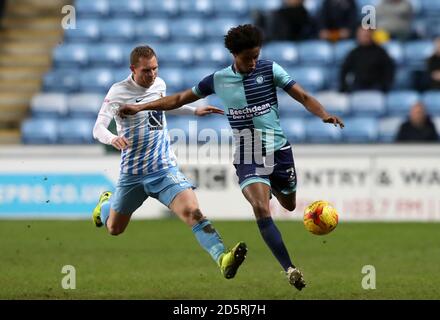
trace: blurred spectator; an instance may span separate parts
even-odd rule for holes
[[[266,41],[279,40],[287,40],[291,41],[308,39],[313,35],[314,29],[314,22],[304,5],[304,0],[284,0],[283,6],[277,10],[266,13],[260,12],[257,14],[256,25],[260,27],[264,32]]]
[[[408,0],[382,0],[376,7],[377,28],[384,30],[393,38],[401,40],[406,40],[411,36],[412,32],[412,24],[413,12],[411,4]]]
[[[440,88],[440,37],[435,40],[435,49],[434,53],[428,60],[428,70],[430,81],[430,89],[435,89],[439,90]]]
[[[2,27],[2,20],[6,4],[6,0],[0,0],[0,30]]]
[[[324,0],[319,17],[319,37],[325,40],[336,41],[353,37],[358,23],[358,14],[355,0]]]
[[[372,90],[376,90],[387,91],[391,88],[394,76],[395,66],[394,62],[383,48],[374,42],[372,36],[373,31],[369,29],[364,29],[359,26],[357,33],[357,38],[358,46],[349,52],[342,65],[340,76],[340,81],[341,91]]]
[[[424,106],[419,102],[415,103],[410,110],[409,117],[400,127],[396,139],[397,142],[435,142],[439,140],[438,134],[436,130],[435,126],[430,117],[426,112]]]

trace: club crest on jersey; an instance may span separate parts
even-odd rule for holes
[[[260,85],[264,82],[264,77],[260,75],[261,76],[256,77],[256,83]]]

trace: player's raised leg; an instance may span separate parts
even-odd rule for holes
[[[196,238],[202,247],[210,254],[212,258],[219,266],[225,278],[230,279],[234,277],[238,269],[246,257],[247,248],[244,242],[240,242],[230,250],[226,251],[223,241],[221,237],[212,224],[202,213],[199,207],[196,195],[192,189],[187,189],[177,194],[169,206],[174,213],[191,228]]]

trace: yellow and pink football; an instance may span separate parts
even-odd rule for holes
[[[320,200],[312,203],[305,208],[304,215],[304,225],[307,230],[312,233],[316,235],[324,235],[329,233],[337,227],[338,221],[338,213],[336,209],[327,201]]]

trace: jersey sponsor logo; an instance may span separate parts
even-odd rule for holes
[[[161,111],[150,111],[147,116],[148,118],[148,120],[147,121],[149,130],[162,130],[163,128],[163,112]]]
[[[271,111],[271,107],[270,103],[267,103],[262,105],[258,105],[251,107],[248,106],[244,108],[229,108],[228,111],[228,116],[232,117],[232,119],[236,120],[240,120],[251,119],[254,117],[260,116],[270,112]]]
[[[256,77],[256,82],[259,86],[260,85],[264,83],[264,78],[261,74],[260,76]]]

